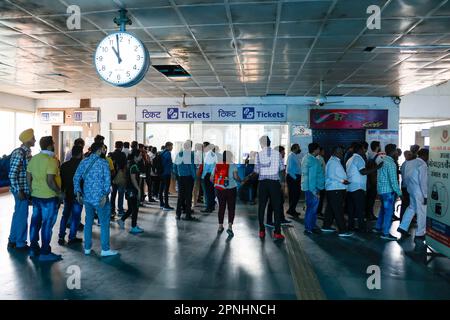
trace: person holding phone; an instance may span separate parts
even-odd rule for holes
[[[344,203],[348,183],[346,171],[342,165],[342,160],[344,156],[344,147],[338,146],[333,148],[332,155],[327,164],[325,170],[325,186],[327,202],[327,205],[325,213],[325,217],[321,231],[324,232],[334,232],[337,230],[331,227],[335,218],[339,237],[348,237],[353,235],[353,233],[347,231],[344,216]]]

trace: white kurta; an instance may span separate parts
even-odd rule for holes
[[[415,214],[417,214],[417,222],[418,226],[416,236],[423,236],[426,232],[426,206],[423,199],[427,198],[428,178],[428,168],[426,162],[419,158],[406,162],[405,164],[404,175],[405,182],[410,198],[410,204],[403,217],[400,228],[406,231],[408,231],[411,222]]]

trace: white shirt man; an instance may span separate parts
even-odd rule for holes
[[[418,227],[416,233],[416,237],[424,237],[426,232],[426,203],[428,188],[428,169],[427,164],[423,158],[419,157],[418,158],[407,162],[404,165],[404,179],[408,192],[410,195],[410,205],[406,210],[400,225],[397,231],[403,235],[408,236],[408,230],[415,213],[417,215],[417,221]]]

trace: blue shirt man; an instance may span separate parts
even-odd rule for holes
[[[169,142],[166,142],[164,151],[161,154],[162,171],[160,185],[159,196],[160,204],[160,208],[166,211],[172,210],[175,208],[170,207],[168,199],[169,191],[171,180],[171,176],[173,169],[173,165],[171,152],[173,149],[173,143]]]

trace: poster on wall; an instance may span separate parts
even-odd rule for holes
[[[399,131],[397,130],[367,130],[366,133],[366,140],[369,144],[373,141],[380,141],[380,146],[381,144],[382,151],[384,151],[384,147],[388,144],[394,144],[398,146],[399,142]]]
[[[431,248],[440,253],[450,257],[450,211],[449,207],[450,187],[450,126],[430,128],[430,147],[429,170],[427,213],[426,242]]]
[[[73,118],[74,122],[81,123],[97,123],[98,121],[98,110],[91,110],[89,111],[74,111],[73,116]]]
[[[388,129],[388,110],[353,109],[310,109],[310,128],[315,129]]]
[[[305,124],[293,124],[292,127],[292,136],[295,137],[311,137],[312,135],[312,130]]]
[[[42,111],[40,114],[40,119],[41,123],[52,124],[64,124],[64,111]]]

